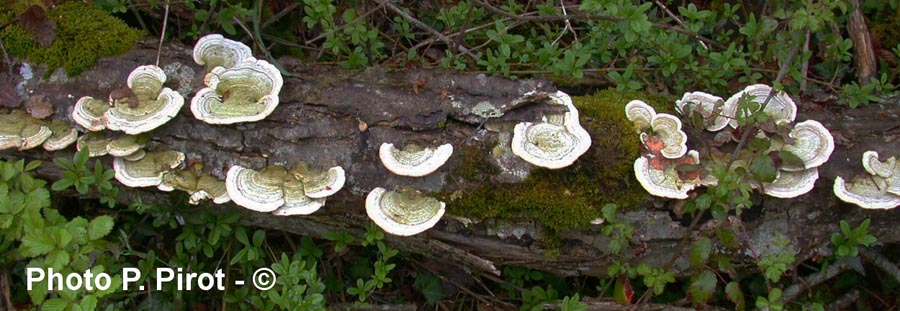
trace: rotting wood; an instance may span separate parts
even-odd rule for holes
[[[225,126],[208,125],[193,119],[186,106],[174,120],[155,131],[149,148],[181,150],[192,160],[202,160],[208,170],[221,179],[229,165],[238,164],[258,168],[268,164],[291,164],[302,159],[316,165],[342,165],[348,170],[348,185],[313,216],[282,217],[248,211],[232,204],[199,206],[217,213],[238,211],[244,224],[319,238],[326,232],[343,230],[360,237],[368,221],[362,204],[366,192],[376,186],[398,186],[409,183],[430,191],[441,190],[458,158],[438,173],[420,179],[390,175],[377,159],[377,146],[386,141],[401,143],[416,141],[485,144],[474,138],[484,134],[480,127],[486,119],[473,108],[483,102],[503,106],[531,90],[551,91],[555,89],[548,81],[512,81],[502,78],[437,70],[389,70],[377,68],[357,72],[281,60],[298,77],[287,79],[281,95],[282,103],[270,117],[260,122]],[[695,233],[687,231],[685,219],[677,219],[669,208],[672,202],[652,199],[641,209],[624,213],[623,217],[636,228],[634,242],[619,258],[604,254],[609,239],[600,233],[600,226],[560,232],[561,248],[549,251],[534,242],[542,236],[540,226],[528,222],[508,223],[489,221],[468,225],[448,216],[436,228],[414,237],[386,237],[389,244],[409,254],[417,254],[462,267],[475,274],[498,274],[503,265],[514,265],[550,271],[565,276],[605,276],[607,266],[617,258],[661,267],[672,257],[679,240]],[[872,218],[871,232],[884,244],[900,241],[898,211],[868,211],[839,202],[830,192],[834,176],[850,177],[863,171],[859,160],[864,150],[875,150],[885,155],[895,155],[900,146],[897,120],[900,108],[872,105],[858,110],[802,112],[797,120],[817,119],[834,133],[838,146],[830,161],[820,168],[821,177],[814,192],[791,200],[762,198],[759,206],[745,212],[742,237],[746,250],[733,255],[749,264],[749,253],[764,254],[773,236],[780,234],[791,241],[800,261],[821,254],[842,218],[853,224]],[[156,53],[148,44],[119,57],[104,59],[93,69],[73,79],[58,75],[26,82],[26,87],[55,104],[57,117],[68,115],[74,100],[83,95],[104,98],[109,91],[121,86],[131,68],[150,62]],[[193,64],[188,47],[167,45],[160,66],[169,71],[169,85],[189,98],[202,82],[202,68]],[[522,103],[521,107],[505,106],[503,118],[513,121],[536,120],[547,105]],[[128,189],[122,192],[123,202],[140,194],[145,202],[172,203],[172,194],[148,189]],[[71,157],[73,151],[55,153],[33,150],[1,152],[4,156],[46,160],[56,157]],[[522,237],[498,237],[496,227],[524,228]],[[45,165],[37,171],[41,177],[57,179],[60,172],[52,165]],[[682,255],[673,269],[682,274],[687,267],[687,259]]]

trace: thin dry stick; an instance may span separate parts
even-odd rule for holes
[[[374,0],[377,2],[385,6],[413,24],[417,27],[430,33],[449,46],[454,47],[460,52],[466,55],[478,62],[479,57],[471,52],[468,48],[460,44],[456,44],[451,38],[436,30],[400,9],[392,3],[386,0]]]
[[[661,1],[657,0],[654,2],[663,9],[666,13],[668,15],[676,21],[679,25],[685,29],[689,29],[688,28],[681,19],[677,16],[670,10]],[[709,50],[709,48],[702,40],[698,40],[698,41],[705,50]]]
[[[860,293],[857,289],[853,289],[842,296],[826,307],[826,311],[834,311],[845,310],[852,304],[857,301],[860,297]]]
[[[295,2],[290,5],[275,15],[271,17],[263,23],[260,27],[260,29],[264,29],[276,22],[298,7],[303,4],[300,2]]]
[[[158,68],[160,59],[163,42],[165,35],[169,10],[169,7],[168,0],[165,5],[165,9],[163,23],[159,41],[157,55],[155,64]]]
[[[4,269],[0,274],[0,291],[2,291],[3,301],[6,307],[6,310],[14,311],[16,310],[10,299],[10,283],[8,270]]]
[[[731,158],[726,166],[726,171],[729,169],[749,139],[751,133],[755,134],[756,126],[751,126],[750,128],[744,131],[738,144],[731,156]],[[781,65],[781,67],[774,81],[777,82],[784,78],[788,72],[792,61],[799,49],[799,45],[794,45],[790,51],[787,58]],[[774,87],[767,96],[760,106],[759,111],[764,111],[768,104],[777,92]]]
[[[338,27],[330,30],[319,35],[309,40],[305,41],[306,46],[311,44],[328,36],[329,35],[342,30],[347,27],[354,24],[364,18],[370,15],[381,8],[384,5],[380,5],[372,9],[359,16],[355,19],[353,21],[347,22],[345,24]]]
[[[624,18],[595,14],[573,14],[566,16],[540,16],[518,15],[507,12],[493,6],[481,0],[474,0],[472,1],[486,8],[490,11],[516,20],[525,21],[538,21],[547,22],[571,20],[602,20],[614,22],[621,22],[626,20]],[[661,24],[653,23],[652,26],[656,28],[664,29],[673,31],[693,37],[697,40],[711,44],[717,47],[724,48],[721,44],[714,40],[705,37],[685,29],[665,24]]]
[[[14,75],[13,64],[11,61],[3,43],[2,39],[0,39],[0,52],[1,50],[4,58],[4,61],[7,65],[7,67],[11,76]]]
[[[563,30],[560,34],[553,42],[553,44],[556,44],[563,36],[567,31],[571,31],[575,40],[575,41],[579,41],[577,33],[572,26],[570,20],[567,18],[564,20],[565,26]],[[562,0],[560,0],[560,6],[562,10],[564,16],[568,17],[568,13],[566,9],[565,4]]]
[[[826,269],[801,279],[800,282],[794,284],[784,290],[783,297],[784,302],[788,302],[794,299],[802,292],[814,286],[822,283],[836,276],[849,268],[849,264],[845,262],[840,262],[831,265]]]
[[[900,270],[896,265],[886,258],[881,254],[875,251],[865,247],[860,247],[860,253],[862,256],[873,264],[881,269],[900,282]]]

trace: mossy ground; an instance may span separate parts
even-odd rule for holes
[[[592,136],[592,147],[571,166],[559,170],[535,169],[524,183],[495,185],[486,179],[498,169],[488,162],[490,154],[473,147],[463,148],[462,153],[464,161],[455,171],[455,175],[468,180],[485,180],[478,188],[465,190],[464,195],[448,204],[451,213],[482,219],[492,218],[510,220],[535,220],[551,231],[557,231],[586,226],[592,220],[600,216],[600,208],[606,203],[614,203],[623,208],[636,208],[647,194],[633,176],[633,161],[639,156],[639,142],[631,124],[624,116],[624,106],[633,99],[641,99],[660,107],[672,107],[673,100],[635,92],[618,92],[614,90],[605,90],[589,96],[572,98],[581,115],[581,123]]]
[[[48,10],[47,15],[57,25],[55,38],[50,46],[44,47],[32,40],[32,34],[15,22],[0,32],[0,37],[10,55],[48,66],[48,74],[61,66],[71,77],[78,74],[94,65],[98,58],[120,54],[130,50],[141,36],[141,31],[131,28],[120,20],[109,15],[98,6],[77,1],[67,1]],[[0,22],[5,23],[14,18],[14,13],[0,8]]]

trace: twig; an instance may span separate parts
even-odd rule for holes
[[[479,57],[471,52],[468,48],[460,44],[456,44],[450,37],[439,32],[431,27],[405,12],[387,0],[374,0],[377,2],[385,6],[413,24],[417,27],[432,34],[449,46],[454,47],[460,52],[466,55],[478,62]]]
[[[741,138],[733,152],[726,167],[726,171],[730,168],[734,161],[738,156],[740,152],[746,144],[751,134],[755,132],[756,126],[751,126],[751,127],[743,131]],[[790,51],[787,57],[782,64],[774,81],[777,82],[784,78],[788,72],[792,61],[799,49],[799,45],[794,45]],[[760,106],[759,111],[764,112],[768,104],[777,92],[775,88],[772,89]],[[736,113],[740,113],[738,110]]]
[[[298,7],[303,4],[300,2],[294,2],[287,7],[271,17],[263,23],[260,27],[261,29],[265,29],[272,24],[276,22]]]
[[[370,15],[381,8],[384,5],[380,5],[370,10],[359,16],[354,20],[349,22],[345,21],[345,24],[330,30],[304,42],[306,45],[310,45],[316,41],[320,40],[326,37],[331,34],[335,33],[342,30],[347,27],[354,24],[358,21]]]
[[[571,14],[567,16],[541,16],[519,15],[510,13],[495,7],[481,0],[474,0],[472,1],[484,7],[492,12],[515,20],[528,21],[538,21],[547,22],[573,20],[587,21],[590,20],[602,20],[614,22],[621,22],[627,20],[623,18],[596,14]],[[689,30],[665,24],[652,23],[652,27],[669,30],[693,37],[700,41],[712,44],[718,47],[724,47],[719,43],[712,39],[704,37]]]
[[[0,273],[0,292],[2,292],[3,302],[7,310],[12,311],[16,310],[10,299],[10,286],[9,273],[7,269],[3,269]]]
[[[689,29],[688,28],[681,19],[677,16],[670,10],[669,10],[667,6],[660,1],[659,0],[655,0],[654,2],[663,9],[666,13],[668,15],[676,21],[679,25],[685,29]],[[697,40],[700,44],[705,50],[709,50],[709,47],[701,40]]]
[[[565,26],[560,34],[553,42],[553,44],[556,44],[563,36],[567,31],[571,31],[576,42],[578,39],[577,33],[572,26],[570,20],[567,18],[564,20]],[[566,9],[565,4],[562,0],[560,0],[560,6],[562,10],[564,16],[568,17],[568,13]]]
[[[157,53],[156,61],[155,65],[158,67],[161,54],[161,51],[166,30],[169,10],[169,4],[166,0],[165,9],[163,22],[162,29],[160,35],[159,43]]]
[[[860,247],[860,253],[862,257],[869,261],[876,266],[886,272],[896,280],[900,283],[900,270],[896,265],[879,253],[866,247]]]
[[[4,58],[4,62],[8,65],[7,66],[10,76],[14,75],[13,63],[11,61],[3,43],[2,38],[0,38],[0,52],[1,50]]]
[[[798,282],[785,289],[783,295],[783,301],[788,302],[794,299],[802,292],[812,287],[828,280],[836,276],[849,268],[849,264],[845,262],[839,262],[829,266],[823,271],[818,272],[802,279]]]
[[[842,296],[826,307],[826,311],[834,311],[845,310],[852,304],[857,301],[860,297],[860,293],[857,289],[853,289]]]

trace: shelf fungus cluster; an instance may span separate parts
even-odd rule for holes
[[[95,157],[109,155],[116,157],[121,157],[133,161],[138,160],[146,154],[143,148],[149,140],[149,136],[145,134],[134,135],[120,134],[108,132],[89,132],[77,138],[76,146],[77,150],[87,149],[90,157]]]
[[[376,187],[368,194],[366,202],[366,210],[369,217],[386,232],[396,235],[405,236],[418,234],[434,226],[443,216],[445,203],[441,202],[434,198],[429,197],[420,191],[409,186],[405,186],[396,191],[390,191],[380,187]],[[402,149],[398,149],[391,143],[383,143],[379,149],[379,157],[382,163],[388,170],[397,175],[415,177],[427,176],[441,167],[449,159],[453,152],[452,144],[445,144],[435,147],[423,147],[416,144],[408,144]]]
[[[680,174],[676,167],[681,164],[699,166],[699,152],[692,150],[688,152],[686,133],[682,129],[682,124],[679,118],[672,115],[663,113],[657,113],[653,107],[640,100],[635,100],[628,103],[625,108],[626,116],[634,125],[644,146],[642,156],[635,160],[634,167],[636,178],[640,183],[651,195],[676,199],[687,199],[689,191],[701,183],[698,174]]]
[[[200,39],[194,47],[193,55],[196,63],[207,66],[208,72],[204,80],[206,86],[197,92],[191,101],[191,110],[195,118],[211,124],[228,124],[259,121],[271,114],[279,103],[279,93],[283,83],[283,79],[279,70],[267,61],[254,58],[248,47],[239,42],[226,39],[219,35],[209,35]]]
[[[97,99],[87,96],[80,98],[76,103],[71,116],[73,121],[89,131],[99,131],[105,129],[120,131],[133,135],[150,131],[166,123],[177,115],[184,103],[184,98],[177,92],[162,85],[166,82],[166,76],[162,69],[153,65],[138,66],[127,77],[127,88],[116,89],[110,93],[108,101]]]
[[[878,153],[874,151],[866,151],[862,157],[863,166],[867,174],[855,177],[848,182],[839,176],[835,178],[833,189],[836,196],[845,202],[852,203],[867,209],[890,209],[900,206],[900,167],[895,157],[891,157],[884,161],[880,160]]]
[[[366,210],[369,218],[385,231],[398,236],[408,236],[420,233],[434,226],[441,218],[445,211],[445,203],[424,194],[420,191],[409,187],[404,187],[396,191],[390,191],[376,186],[366,197]]]
[[[720,132],[716,135],[715,148],[732,141],[740,141],[744,132],[754,128],[752,140],[761,142],[755,146],[764,145],[763,150],[757,150],[763,157],[777,155],[779,163],[773,180],[752,185],[767,195],[782,198],[791,198],[810,192],[818,178],[818,167],[827,161],[834,149],[834,141],[829,131],[820,122],[809,120],[793,124],[797,110],[795,103],[784,92],[773,92],[771,87],[764,85],[752,85],[723,101],[721,97],[702,92],[688,92],[675,103],[676,110],[691,120],[693,125],[714,132]],[[633,122],[644,146],[642,156],[635,161],[635,173],[642,186],[653,195],[684,200],[695,187],[713,184],[718,181],[700,166],[699,151],[688,151],[686,134],[681,129],[682,123],[677,117],[663,113],[657,114],[652,107],[641,101],[633,101],[625,107],[627,118]],[[741,128],[739,121],[761,109],[765,113],[767,121],[758,126]],[[749,159],[733,159],[733,167],[748,167]],[[694,124],[694,119],[702,122]]]
[[[289,169],[280,165],[269,166],[259,171],[239,166],[233,166],[228,170],[225,185],[228,195],[233,202],[248,209],[260,212],[271,212],[276,215],[309,215],[324,206],[326,198],[340,190],[346,181],[344,169],[338,166],[324,170],[312,167],[304,162],[299,162]]]
[[[162,191],[170,191],[177,190],[186,192],[189,196],[188,203],[193,205],[197,205],[204,200],[211,200],[216,204],[223,204],[231,201],[226,189],[224,181],[219,180],[211,175],[200,173],[199,168],[200,165],[195,165],[190,169],[170,171],[164,174],[162,181],[156,187]]]
[[[517,124],[514,129],[511,148],[513,153],[524,160],[536,166],[553,169],[559,169],[570,165],[589,149],[591,142],[591,138],[587,131],[580,125],[578,110],[572,103],[571,98],[565,93],[559,91],[553,94],[549,94],[551,104],[565,106],[568,110],[565,114],[548,115],[544,116],[543,121],[538,123],[524,122]]]
[[[138,160],[132,161],[119,157],[114,158],[113,164],[115,173],[115,178],[124,185],[130,187],[145,187],[158,186],[163,182],[165,174],[181,165],[185,159],[185,155],[177,151],[155,151],[153,152],[148,152]]]
[[[15,148],[22,150],[30,149],[41,145],[53,135],[50,127],[43,125],[43,121],[31,117],[21,110],[14,110],[8,113],[0,114],[0,150]]]

